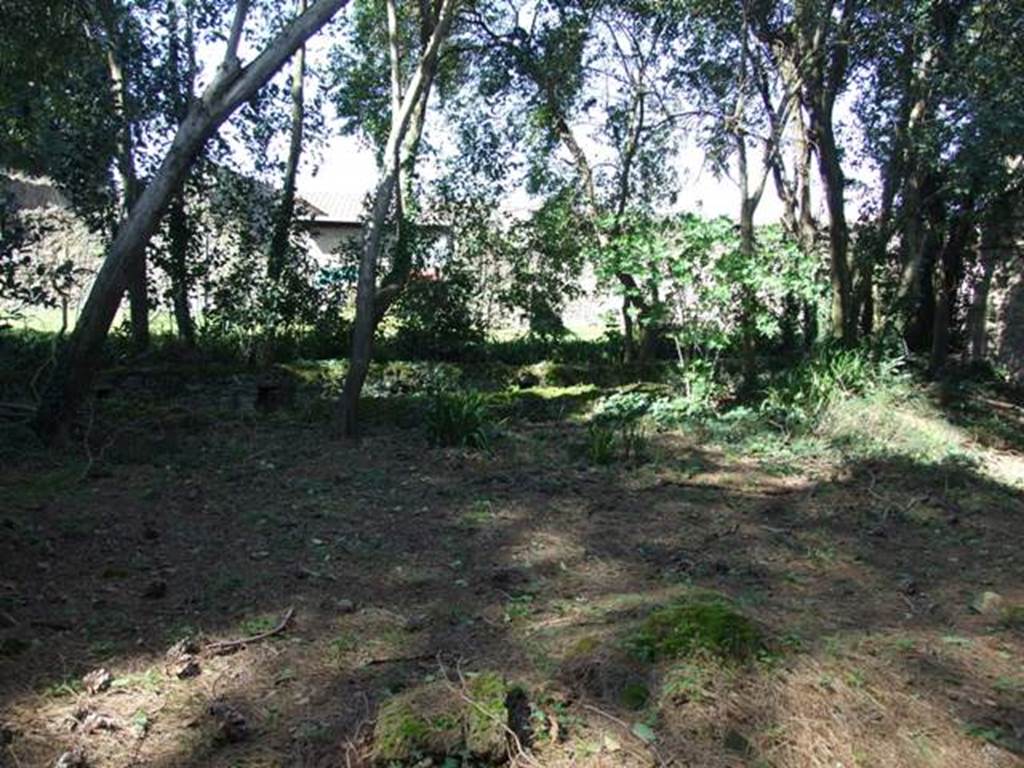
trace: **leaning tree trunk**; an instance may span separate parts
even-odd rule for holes
[[[111,85],[111,93],[118,124],[116,147],[118,173],[121,179],[121,218],[127,217],[139,196],[139,186],[134,157],[131,116],[128,103],[129,93],[126,73],[117,48],[116,23],[110,10],[105,16],[108,36],[107,64]],[[147,266],[143,256],[127,274],[129,297],[132,347],[136,351],[143,351],[148,347],[150,338]]]
[[[413,122],[413,117],[421,99],[428,99],[441,45],[446,38],[452,22],[456,0],[444,0],[433,32],[402,98],[398,114],[392,116],[392,124],[383,154],[384,164],[381,180],[375,192],[371,216],[364,238],[357,283],[356,312],[353,327],[349,367],[337,406],[335,427],[344,437],[358,436],[358,401],[369,369],[377,320],[376,298],[377,286],[376,274],[383,243],[383,233],[399,179],[401,151],[411,124],[415,130],[422,130],[422,122]]]
[[[281,67],[296,50],[342,8],[349,0],[321,0],[282,30],[254,61],[242,68],[238,59],[238,48],[248,6],[246,0],[239,0],[225,57],[211,83],[194,103],[176,132],[170,148],[156,173],[121,226],[108,251],[67,345],[62,349],[36,413],[35,428],[46,441],[60,441],[65,437],[80,404],[91,387],[106,337],[126,287],[129,273],[136,269],[170,199],[181,187],[194,160],[209,138],[240,105],[251,98]]]

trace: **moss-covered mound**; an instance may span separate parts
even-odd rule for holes
[[[721,658],[740,660],[750,657],[763,645],[760,633],[756,625],[725,598],[712,594],[697,594],[683,599],[676,603],[656,610],[648,616],[629,643],[636,656],[648,661],[678,658],[699,652],[708,653]]]
[[[491,671],[467,677],[464,690],[443,680],[416,687],[395,696],[383,704],[379,710],[374,735],[374,753],[378,764],[409,764],[428,756],[462,756],[485,762],[502,762],[506,756],[506,730],[509,717],[507,707],[509,688],[502,677]]]

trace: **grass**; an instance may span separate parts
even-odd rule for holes
[[[1002,628],[1024,632],[1024,605],[1017,604],[1005,606],[1000,613],[999,624]]]
[[[661,686],[662,704],[690,702],[700,703],[712,695],[713,685],[712,676],[728,674],[713,659],[699,658],[677,662],[670,667],[665,674]]]
[[[468,526],[486,526],[491,524],[496,520],[495,504],[489,499],[477,499],[472,502],[469,507],[461,516],[461,521]]]
[[[141,672],[124,675],[115,678],[111,684],[111,689],[128,690],[140,690],[150,692],[158,692],[165,684],[165,680],[160,670],[154,666]]]
[[[243,636],[255,636],[269,631],[273,629],[279,621],[279,617],[265,616],[257,616],[245,620],[238,626]]]
[[[338,665],[344,662],[350,654],[358,648],[359,644],[357,636],[351,632],[342,632],[329,641],[327,648],[327,655],[329,662],[333,665]]]

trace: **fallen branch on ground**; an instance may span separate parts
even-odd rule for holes
[[[204,649],[216,655],[222,655],[253,643],[258,642],[283,632],[294,615],[294,607],[289,607],[278,624],[271,629],[248,637],[238,639],[208,643]]]

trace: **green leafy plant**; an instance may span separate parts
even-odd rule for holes
[[[591,423],[587,430],[585,450],[588,461],[593,464],[606,465],[613,463],[616,456],[616,437],[614,428],[598,423]]]
[[[486,449],[491,445],[494,427],[487,398],[481,393],[471,390],[462,392],[440,392],[433,397],[427,408],[425,416],[425,426],[428,438],[431,443],[439,446],[455,446]]]
[[[628,392],[617,392],[602,399],[596,406],[593,413],[594,420],[604,423],[620,423],[637,420],[647,414],[652,402],[652,398],[648,393],[635,391]]]
[[[825,348],[803,362],[780,375],[767,388],[759,407],[761,413],[773,424],[788,431],[811,428],[815,426],[829,405],[841,398],[860,395],[898,379],[902,361],[898,358],[875,361],[867,349],[833,349]]]
[[[626,422],[619,427],[618,440],[623,460],[633,463],[639,463],[645,460],[647,456],[648,441],[647,432],[642,422]]]

